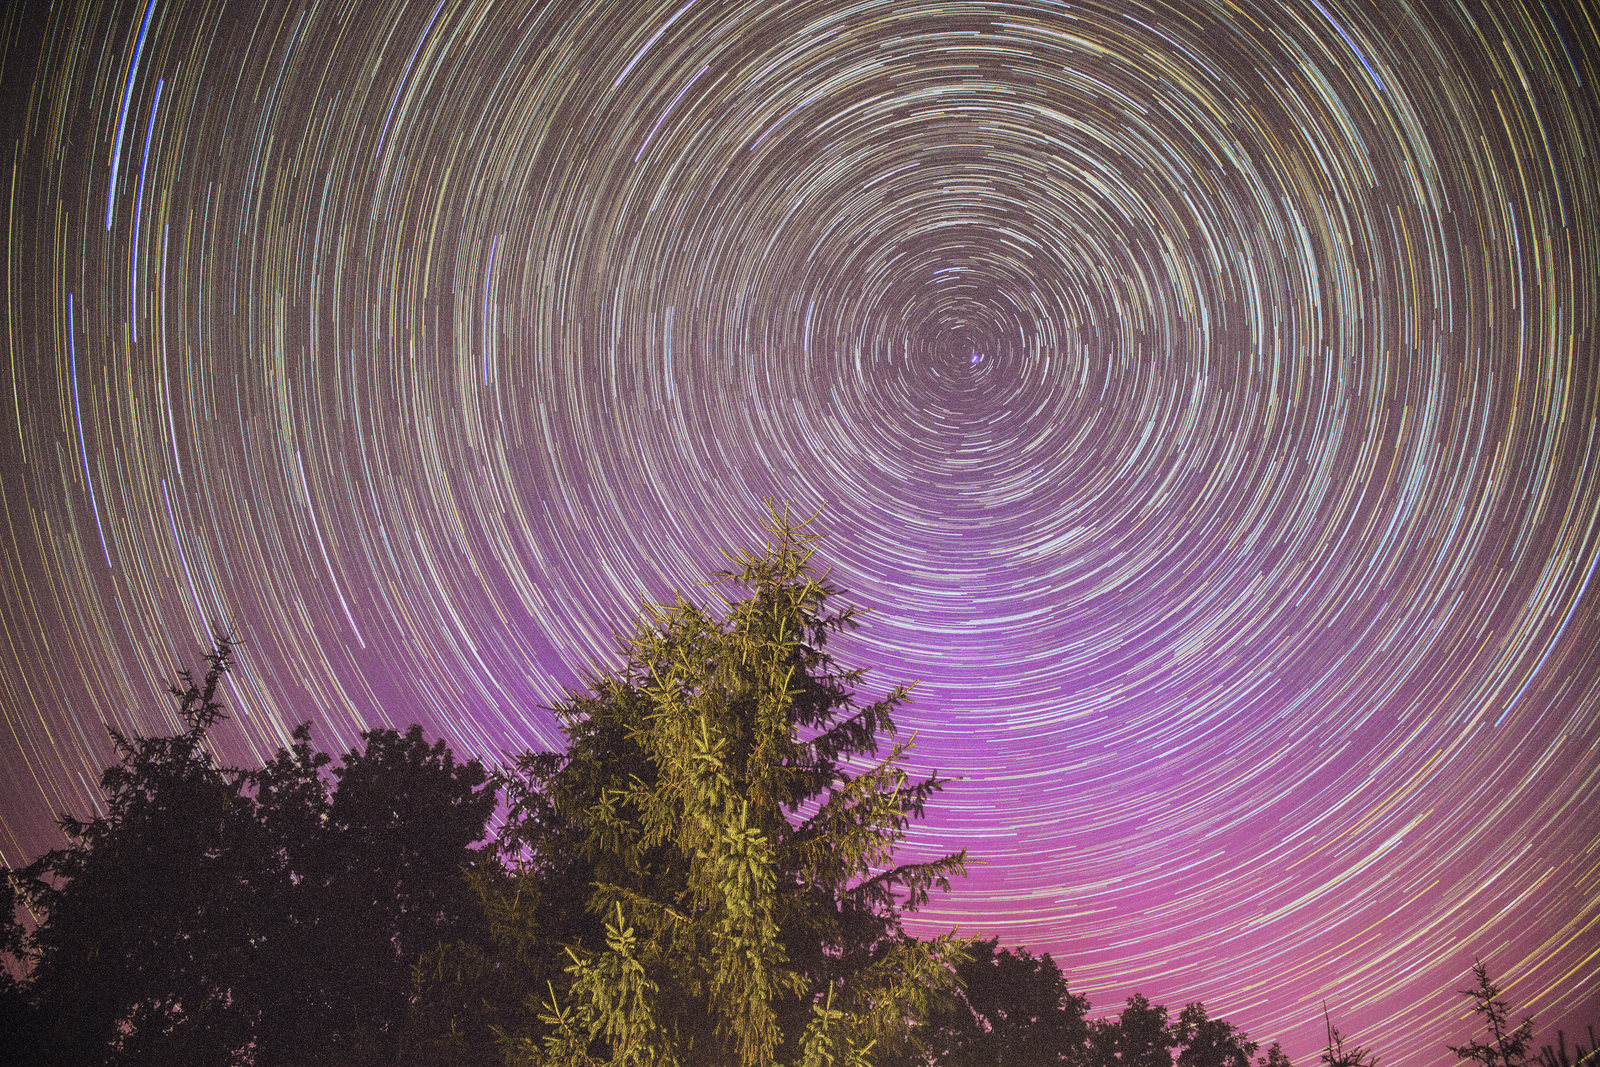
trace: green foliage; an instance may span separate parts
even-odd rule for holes
[[[877,1042],[874,1038],[863,1043],[856,1029],[849,1026],[846,1013],[833,1007],[834,987],[830,985],[823,1001],[812,1005],[813,1017],[802,1038],[799,1067],[871,1067],[872,1061],[869,1056]]]
[[[1481,1042],[1475,1039],[1463,1046],[1447,1046],[1458,1058],[1478,1062],[1487,1067],[1523,1067],[1532,1041],[1533,1022],[1527,1017],[1514,1029],[1509,1026],[1506,1003],[1500,999],[1500,990],[1489,978],[1486,965],[1475,961],[1473,972],[1476,982],[1475,987],[1457,991],[1472,1001],[1472,1013],[1479,1016],[1490,1037],[1490,1042]]]
[[[831,638],[856,626],[856,610],[829,611],[834,589],[810,567],[812,537],[775,511],[766,552],[741,556],[713,584],[740,591],[714,614],[683,600],[651,609],[633,632],[623,669],[598,676],[558,708],[569,740],[563,759],[525,757],[504,781],[511,812],[502,849],[503,878],[480,882],[502,967],[538,973],[531,959],[561,944],[567,967],[525,994],[521,1015],[494,1009],[509,1064],[864,1064],[877,1049],[903,1047],[940,990],[950,987],[963,944],[950,936],[923,943],[904,934],[899,918],[963,870],[964,852],[931,862],[894,865],[895,848],[942,780],[912,781],[901,767],[904,744],[855,775],[848,762],[876,754],[879,735],[893,734],[892,711],[909,698],[904,687],[865,707],[854,702],[862,671],[840,669],[825,648]],[[607,919],[603,935],[557,904],[546,924],[539,911],[578,883],[588,920]]]
[[[832,610],[836,589],[811,567],[813,537],[774,511],[767,550],[737,557],[711,584],[726,593],[714,612],[684,601],[650,609],[626,643],[626,661],[562,702],[565,753],[525,753],[493,777],[412,729],[372,731],[338,763],[312,747],[308,725],[258,771],[218,765],[208,735],[225,717],[217,694],[234,649],[219,639],[201,681],[185,670],[171,689],[185,728],[169,737],[111,735],[118,761],[104,772],[105,815],[61,821],[70,843],[0,880],[0,953],[23,966],[0,974],[0,1053],[37,1064],[336,1065],[675,1067],[1175,1067],[1232,1067],[1248,1067],[1259,1046],[1196,1002],[1177,1015],[1135,996],[1117,1019],[1092,1021],[1051,957],[948,936],[922,942],[904,932],[902,917],[964,870],[965,853],[897,865],[896,850],[943,780],[908,776],[903,742],[878,752],[908,691],[857,704],[863,671],[840,668],[827,644],[858,624],[856,609]],[[1479,966],[1474,1010],[1486,1015],[1495,1044],[1455,1050],[1490,1067],[1521,1067],[1528,1026],[1507,1034],[1498,993]],[[1362,1049],[1347,1054],[1330,1022],[1328,1067],[1372,1067]],[[499,796],[507,818],[496,840],[477,850]],[[1256,1067],[1291,1067],[1275,1044]]]

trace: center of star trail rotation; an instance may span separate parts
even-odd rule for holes
[[[1442,1067],[1467,1030],[1457,995],[1479,955],[1546,1041],[1600,1019],[1600,755],[1596,336],[1600,39],[1579,5],[853,2],[219,3],[153,0],[144,5],[18,4],[3,19],[6,368],[0,374],[0,463],[5,471],[0,852],[15,865],[58,843],[54,813],[95,811],[104,728],[164,730],[162,680],[230,623],[243,641],[218,742],[236,761],[266,758],[308,717],[329,751],[371,726],[421,723],[462,752],[492,757],[560,741],[547,706],[591,664],[609,664],[641,598],[664,599],[722,565],[717,549],[759,545],[763,497],[814,511],[836,582],[872,612],[839,653],[881,687],[916,678],[913,765],[958,778],[911,840],[919,855],[965,846],[987,863],[924,912],[923,932],[961,928],[1054,954],[1074,989],[1108,1012],[1136,990],[1173,1007],[1196,999],[1307,1064],[1322,1046],[1324,998],[1345,1035],[1406,1067]]]

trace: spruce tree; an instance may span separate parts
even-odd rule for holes
[[[514,958],[550,948],[549,925],[566,930],[563,977],[526,992],[524,1017],[500,1028],[509,1065],[867,1065],[877,1052],[901,1049],[935,996],[952,987],[965,942],[949,936],[921,942],[903,931],[901,917],[964,869],[965,853],[895,866],[895,849],[942,779],[912,780],[903,769],[904,743],[858,772],[893,728],[892,713],[909,698],[903,686],[862,707],[854,699],[864,672],[840,667],[826,649],[830,639],[857,626],[857,609],[831,610],[837,590],[811,566],[814,537],[774,509],[766,551],[741,555],[711,583],[725,595],[716,613],[683,600],[649,610],[628,641],[625,666],[598,676],[558,707],[570,743],[564,758],[524,757],[508,786],[507,881],[484,892],[498,937]],[[549,888],[583,884],[589,934]]]

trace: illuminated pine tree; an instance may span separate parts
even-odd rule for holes
[[[875,753],[879,736],[893,732],[891,712],[908,698],[903,687],[864,707],[853,700],[863,672],[841,669],[825,649],[829,637],[856,626],[856,611],[828,612],[834,589],[810,567],[813,538],[785,513],[772,512],[768,550],[733,558],[736,567],[713,584],[744,591],[715,615],[684,601],[651,610],[630,639],[627,664],[559,707],[570,743],[564,760],[526,756],[508,787],[512,816],[505,839],[516,856],[506,890],[492,904],[502,939],[538,941],[538,916],[515,921],[523,886],[534,901],[557,869],[587,871],[587,912],[606,925],[588,944],[566,944],[566,989],[554,980],[528,993],[524,1009],[544,1026],[502,1027],[508,1064],[605,1064],[630,1067],[805,1064],[865,1067],[876,1051],[901,1048],[934,995],[950,987],[964,944],[951,935],[923,943],[904,933],[900,917],[963,869],[965,853],[895,867],[893,853],[940,779],[911,780],[901,768],[904,744],[857,775],[847,772],[846,760]]]

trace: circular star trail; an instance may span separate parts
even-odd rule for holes
[[[949,2],[945,0],[263,3],[14,4],[3,18],[4,305],[0,853],[15,865],[58,843],[53,813],[93,811],[105,729],[169,729],[164,680],[226,625],[244,641],[218,743],[233,761],[264,759],[305,719],[322,747],[342,751],[366,728],[420,721],[459,750],[491,757],[560,742],[546,706],[590,664],[607,665],[640,601],[690,591],[728,549],[758,545],[764,497],[815,511],[836,582],[873,613],[842,652],[880,686],[915,678],[916,765],[957,777],[907,844],[913,855],[966,846],[985,865],[926,911],[922,930],[961,928],[1051,953],[1101,1012],[1137,990],[1175,1009],[1195,999],[1308,1064],[1322,1044],[1322,1002],[1347,1036],[1408,1067],[1441,1067],[1471,1032],[1458,989],[1478,956],[1545,1042],[1600,1020],[1600,442],[1596,342],[1600,293],[1600,44],[1593,15],[1575,4]]]

